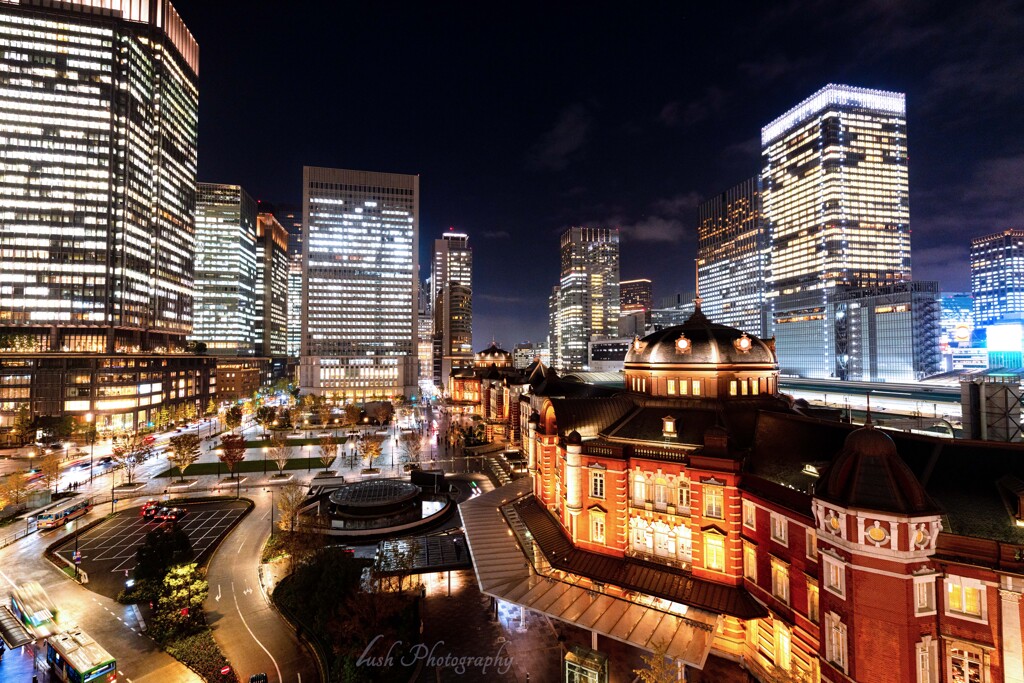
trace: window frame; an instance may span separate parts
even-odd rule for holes
[[[746,500],[742,500],[742,523],[744,527],[753,531],[756,531],[756,514],[757,508],[752,501]]]
[[[605,473],[603,470],[595,471],[590,471],[590,498],[605,500]],[[600,493],[595,493],[598,488],[600,489]]]
[[[599,510],[590,510],[590,539],[592,543],[596,543],[605,544],[607,531],[606,522],[606,514]],[[597,533],[598,527],[600,527],[600,534]]]
[[[822,554],[822,584],[825,589],[834,595],[845,600],[845,589],[846,579],[844,562],[828,554]],[[833,582],[833,578],[838,578],[838,582]]]
[[[783,560],[773,556],[771,558],[771,592],[774,598],[789,606],[791,596],[789,570],[789,564]]]
[[[702,505],[703,517],[711,519],[724,520],[724,491],[725,487],[715,484],[710,484],[704,483],[702,486]],[[718,515],[712,514],[709,510],[709,504],[714,500],[718,500]]]
[[[913,581],[914,585],[914,612],[915,616],[925,616],[937,614],[937,593],[936,589],[938,574],[929,574],[914,577]],[[921,600],[922,596],[926,598],[923,606]]]
[[[776,512],[770,511],[770,533],[772,540],[785,547],[788,547],[788,518]]]
[[[848,663],[848,631],[846,626],[839,615],[830,611],[825,614],[825,643],[826,659],[844,673],[847,673]]]
[[[725,553],[725,536],[717,533],[704,533],[703,536],[704,555],[703,560],[704,568],[708,570],[724,573],[726,560]],[[720,558],[720,566],[716,567],[711,565],[709,560],[712,555],[710,548],[713,543],[720,554],[716,553],[715,556]]]
[[[986,587],[982,581],[957,575],[947,575],[944,579],[944,611],[947,616],[987,624],[988,620],[987,598]],[[966,606],[967,590],[977,591],[977,597],[979,613],[968,612],[964,610],[959,610],[951,607],[953,588],[959,588],[961,606]]]
[[[757,584],[757,546],[749,541],[744,539],[743,544],[743,570],[744,578]]]

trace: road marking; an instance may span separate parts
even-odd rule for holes
[[[233,597],[237,612],[243,624],[250,635],[271,660],[277,673],[279,683],[284,683],[276,660],[267,649],[256,637],[246,621],[240,610],[237,600],[237,595],[235,592],[234,584],[232,581],[232,589]]]
[[[139,626],[139,630],[142,631],[146,629],[146,624],[137,605],[133,603],[132,605],[131,605]]]
[[[240,554],[240,553],[245,542],[243,538],[242,544],[241,542],[237,550],[236,554]]]
[[[1,571],[0,572],[0,576],[2,576],[11,586],[16,588],[17,584],[9,578],[6,574]]]
[[[302,673],[297,673],[298,683],[302,683],[301,674]]]
[[[215,597],[215,601],[219,602],[222,596],[221,595],[221,586],[222,585],[218,584],[218,591],[216,596]]]

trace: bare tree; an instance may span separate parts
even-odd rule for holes
[[[287,466],[289,458],[289,450],[283,437],[279,434],[274,434],[271,439],[271,444],[270,451],[273,460],[278,467],[280,475],[283,475],[283,469]]]
[[[15,471],[8,475],[0,487],[0,508],[10,505],[19,505],[29,490],[25,474],[19,471]]]
[[[145,437],[136,430],[123,430],[115,434],[113,439],[111,456],[113,461],[123,469],[126,475],[127,483],[131,484],[138,465],[146,459],[152,451],[152,447],[145,442]]]
[[[349,404],[345,406],[344,412],[345,416],[344,418],[347,425],[356,425],[361,417],[361,409],[355,404]]]
[[[420,435],[414,432],[408,432],[402,434],[399,440],[400,451],[405,457],[407,462],[414,463],[418,462],[422,451],[422,441]]]
[[[338,445],[337,441],[333,435],[328,434],[320,438],[319,453],[320,451],[320,460],[324,467],[326,472],[333,461],[336,459],[338,451]]]
[[[168,456],[168,460],[179,468],[182,482],[184,479],[184,471],[192,464],[198,460],[200,453],[200,440],[198,435],[192,432],[188,432],[170,438],[171,453]]]
[[[360,460],[365,460],[367,464],[367,468],[372,468],[374,460],[381,455],[384,440],[382,436],[371,434],[361,436],[357,443],[357,450]]]
[[[261,406],[256,411],[256,421],[266,433],[270,431],[277,417],[277,410],[272,406]]]
[[[61,456],[59,452],[50,452],[43,457],[40,463],[40,471],[45,485],[48,489],[52,485],[54,488],[54,493],[56,493],[61,471],[60,467],[61,463]]]

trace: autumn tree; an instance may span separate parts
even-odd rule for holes
[[[165,575],[153,618],[152,629],[159,639],[166,639],[192,633],[205,625],[205,617],[202,606],[207,596],[209,587],[202,571],[198,569],[195,563],[174,566]]]
[[[338,451],[338,443],[335,437],[330,434],[326,434],[320,438],[319,443],[320,460],[324,467],[326,472],[333,461],[336,459]]]
[[[173,465],[178,466],[182,481],[184,480],[184,471],[192,464],[198,460],[201,451],[200,446],[200,439],[198,435],[192,432],[188,432],[170,438],[171,451],[167,458]]]
[[[264,432],[269,432],[277,416],[277,410],[272,406],[262,406],[257,409],[255,417],[256,422],[263,428]]]
[[[289,531],[295,531],[297,526],[296,519],[299,510],[306,499],[305,487],[298,484],[291,483],[281,487],[276,499],[276,503],[280,518],[279,526],[283,529]]]
[[[673,659],[667,655],[667,643],[661,639],[653,643],[653,652],[649,655],[642,655],[641,658],[648,667],[643,669],[635,669],[634,672],[642,683],[676,683],[679,679],[677,665]]]
[[[7,476],[0,486],[0,509],[9,505],[19,505],[28,492],[28,485],[25,474],[19,471],[15,471]]]
[[[209,417],[214,416],[217,412],[217,406],[214,400],[211,398],[208,403],[204,412],[204,416]]]
[[[228,434],[221,438],[221,449],[218,457],[227,467],[230,473],[236,478],[235,471],[235,467],[244,459],[246,450],[244,436],[233,434]]]
[[[51,452],[43,456],[39,465],[44,485],[48,488],[52,485],[54,488],[54,493],[57,493],[57,487],[61,472],[61,456],[59,452]]]
[[[344,417],[346,425],[357,425],[361,417],[361,410],[359,406],[353,403],[351,404],[347,404],[344,409]]]
[[[274,434],[271,439],[270,453],[272,458],[279,470],[279,475],[283,475],[283,469],[287,466],[289,458],[289,450],[284,438],[279,434]]]
[[[19,403],[12,427],[12,432],[18,439],[21,444],[25,443],[32,432],[33,422],[30,407],[28,403]]]
[[[366,468],[372,468],[374,460],[381,455],[383,447],[384,438],[378,435],[372,434],[367,434],[359,438],[356,448],[360,460],[365,460],[367,464]]]

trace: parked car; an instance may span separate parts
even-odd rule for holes
[[[182,518],[187,514],[187,509],[183,508],[178,508],[162,508],[162,512],[157,514],[157,518],[164,521],[177,521]]]
[[[161,508],[159,502],[155,500],[150,500],[143,504],[140,512],[141,516],[147,519],[153,519],[157,513]]]
[[[143,442],[146,445],[151,445],[156,442],[156,437],[153,435],[148,435],[144,437]]]

